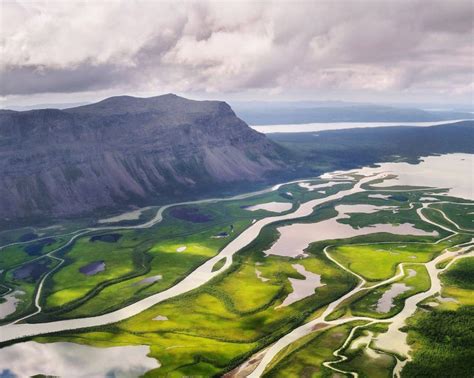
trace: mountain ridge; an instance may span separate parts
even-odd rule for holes
[[[194,101],[171,94],[144,99],[123,96],[107,99],[97,103],[63,110],[53,109],[32,110],[23,112],[0,112],[0,152],[2,180],[0,184],[0,212],[5,220],[35,216],[73,216],[94,211],[99,208],[132,205],[186,197],[237,183],[261,181],[268,175],[286,166],[282,158],[282,149],[263,135],[253,130],[236,116],[228,104],[218,101]]]

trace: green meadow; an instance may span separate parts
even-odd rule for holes
[[[332,248],[328,251],[335,259],[351,270],[365,278],[367,281],[378,282],[389,278],[396,274],[399,263],[424,263],[429,261],[443,250],[449,244],[401,243],[376,243],[368,245],[343,245]]]
[[[383,313],[376,310],[378,302],[384,294],[392,288],[393,283],[388,284],[367,292],[365,295],[351,303],[349,307],[350,314],[356,316],[365,316],[375,318],[385,318],[390,317],[401,311],[404,305],[405,298],[406,299],[421,292],[427,291],[430,287],[430,279],[425,267],[423,265],[405,264],[405,275],[401,279],[393,282],[397,284],[403,284],[409,289],[393,298],[392,306],[389,311]]]
[[[220,376],[232,370],[297,327],[321,315],[327,305],[356,287],[359,279],[327,258],[324,249],[335,260],[367,281],[362,291],[344,301],[327,319],[349,319],[343,325],[317,326],[313,332],[283,349],[265,370],[267,377],[331,377],[339,375],[322,363],[335,360],[334,351],[341,347],[353,328],[359,326],[350,343],[340,352],[347,358],[333,367],[339,369],[355,372],[361,377],[390,377],[395,363],[394,356],[372,350],[369,345],[352,343],[384,331],[387,325],[380,323],[369,325],[367,320],[351,321],[350,316],[370,317],[375,320],[388,318],[400,312],[407,298],[430,289],[430,280],[424,265],[448,248],[470,241],[472,234],[466,231],[455,235],[422,221],[417,214],[424,191],[408,191],[402,195],[395,193],[386,199],[368,197],[378,191],[354,194],[319,206],[308,216],[295,220],[283,221],[264,227],[257,238],[233,256],[231,267],[192,291],[157,304],[137,315],[114,324],[32,338],[43,343],[66,341],[93,346],[150,345],[150,356],[160,362],[161,367],[146,373],[144,377]],[[299,203],[327,196],[352,186],[346,182],[326,189],[326,193],[311,191],[294,184],[283,186],[279,190],[242,199],[175,206],[163,212],[163,221],[147,229],[126,229],[93,231],[76,239],[72,245],[54,252],[53,256],[64,261],[58,269],[51,271],[60,261],[44,255],[63,246],[67,239],[61,237],[42,247],[25,250],[25,245],[15,245],[0,251],[1,284],[25,292],[16,312],[5,320],[12,320],[33,311],[33,300],[39,282],[49,271],[40,300],[43,310],[27,322],[41,322],[92,316],[110,312],[170,288],[199,266],[218,254],[224,247],[257,220],[278,214],[264,210],[250,211],[246,207],[268,202],[291,202],[293,211]],[[445,353],[445,363],[454,363],[456,359],[468,366],[471,355],[462,350],[461,341],[470,345],[470,322],[472,299],[474,257],[457,260],[442,276],[442,296],[453,299],[448,301],[431,298],[438,306],[431,306],[427,300],[406,326],[415,356],[403,372],[403,377],[419,376],[426,358],[429,362]],[[264,254],[279,237],[278,227],[295,223],[316,223],[336,216],[336,206],[341,204],[368,204],[376,206],[396,206],[397,212],[390,208],[369,214],[355,213],[340,221],[355,228],[369,227],[375,224],[394,224],[409,223],[422,230],[438,232],[438,236],[395,235],[383,233],[312,243],[306,248],[307,258],[289,258]],[[300,264],[309,272],[320,275],[322,285],[311,294],[287,306],[281,305],[293,291],[291,280],[304,280],[294,264]],[[385,313],[376,312],[377,303],[395,284],[405,284],[409,289],[394,297],[391,308]],[[438,204],[439,208],[464,227],[469,223],[463,216],[467,206],[458,204],[450,206]],[[428,208],[422,211],[429,219],[452,228],[438,210]],[[400,263],[404,266],[405,275],[397,280],[372,289],[374,284],[391,278],[400,271]],[[445,320],[453,323],[441,339],[433,336]],[[212,270],[218,271],[227,261],[223,258],[216,262]],[[444,371],[441,363],[435,366],[441,376]],[[28,274],[31,262],[39,264]],[[145,216],[149,219],[153,215],[150,209]],[[429,351],[432,342],[437,347]],[[453,335],[460,339],[448,340]]]

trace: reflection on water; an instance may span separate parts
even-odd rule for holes
[[[21,302],[21,298],[19,298],[20,296],[25,294],[25,292],[18,290],[16,290],[2,297],[3,301],[5,302],[0,303],[0,319],[3,319],[9,315],[15,312],[16,310],[17,305]]]
[[[330,182],[319,184],[312,184],[308,182],[303,182],[298,184],[299,186],[308,190],[309,191],[313,191],[316,189],[327,188],[340,184],[351,183],[348,181],[332,181],[334,182]]]
[[[378,168],[364,168],[358,172],[366,174],[381,172],[388,172],[396,175],[396,178],[386,180],[382,183],[373,186],[380,188],[402,185],[415,186],[424,186],[436,188],[447,188],[449,195],[466,199],[474,200],[474,154],[467,154],[458,153],[439,156],[431,156],[422,158],[422,162],[418,164],[398,163],[382,163]]]
[[[438,236],[437,231],[429,232],[415,228],[414,225],[407,223],[397,225],[387,224],[377,224],[367,227],[358,228],[356,229],[349,225],[337,222],[340,219],[348,218],[348,214],[355,213],[363,213],[368,214],[383,210],[391,210],[393,206],[382,206],[378,207],[373,205],[360,204],[358,205],[338,205],[335,208],[338,213],[337,217],[315,223],[297,223],[277,228],[280,235],[279,239],[264,253],[268,255],[274,255],[292,257],[300,256],[305,257],[304,249],[311,243],[324,240],[353,237],[359,235],[365,235],[384,232],[401,235]]]
[[[294,124],[271,125],[259,126],[249,126],[260,133],[279,133],[283,132],[287,133],[308,132],[331,130],[336,130],[357,128],[380,127],[401,126],[399,125],[425,127],[444,124],[453,122],[464,121],[462,120],[454,120],[450,121],[424,122],[326,122],[316,123]],[[317,139],[317,134],[313,136]]]
[[[283,202],[269,202],[267,203],[259,204],[247,207],[244,209],[251,211],[264,210],[272,212],[280,213],[291,209],[292,208],[292,204],[291,203]]]
[[[101,224],[104,223],[115,223],[127,220],[138,220],[143,212],[152,208],[153,207],[144,207],[146,208],[142,208],[128,212],[115,216],[98,220],[97,223]]]
[[[148,357],[149,346],[124,346],[105,348],[99,348],[64,342],[45,344],[30,341],[17,344],[0,349],[0,377],[26,377],[40,374],[52,376],[81,378],[100,377],[114,378],[137,377],[152,369],[158,368],[160,364],[156,359]]]
[[[376,307],[376,311],[380,313],[388,313],[394,305],[393,300],[401,294],[411,289],[412,288],[403,283],[395,283],[386,291],[383,294],[378,301]]]
[[[284,307],[290,305],[298,301],[314,294],[316,289],[320,287],[325,286],[325,284],[321,283],[321,276],[306,270],[304,266],[300,264],[293,264],[292,267],[300,274],[304,276],[304,279],[288,278],[292,286],[293,292],[288,295],[282,303],[282,304],[275,308]]]
[[[104,261],[96,261],[80,268],[78,269],[81,273],[89,276],[94,275],[105,270],[106,265]]]

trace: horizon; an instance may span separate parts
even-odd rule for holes
[[[12,104],[6,106],[0,102],[0,110],[10,110],[21,111],[47,109],[59,109],[61,110],[75,107],[93,104],[115,97],[129,97],[133,98],[144,99],[169,95],[174,95],[184,98],[197,101],[222,101],[227,103],[232,106],[238,105],[277,104],[290,106],[292,105],[303,108],[311,106],[318,107],[324,107],[324,105],[345,106],[374,106],[389,107],[405,109],[418,109],[426,111],[442,112],[447,111],[470,112],[474,111],[474,103],[459,103],[455,104],[420,102],[421,103],[403,102],[365,101],[352,101],[341,99],[304,99],[300,100],[296,99],[276,99],[272,100],[264,99],[252,99],[238,100],[219,98],[212,96],[190,96],[183,94],[169,92],[167,93],[130,95],[132,94],[120,94],[103,97],[92,98],[88,100],[78,101],[65,101],[38,103],[29,101],[25,104],[13,102]]]

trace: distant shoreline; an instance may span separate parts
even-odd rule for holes
[[[426,127],[440,125],[472,120],[474,119],[457,119],[455,120],[434,121],[422,122],[330,122],[295,124],[256,125],[250,125],[251,128],[257,131],[265,134],[272,133],[289,133],[312,132],[334,130],[338,130],[358,128],[391,127],[398,126],[407,126]]]

